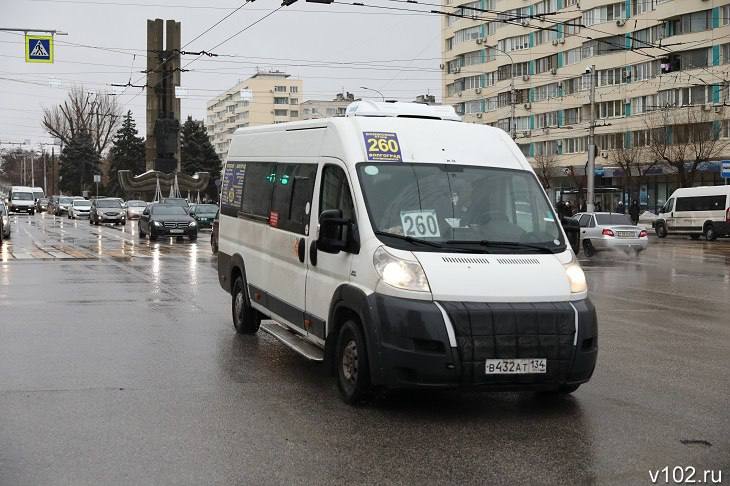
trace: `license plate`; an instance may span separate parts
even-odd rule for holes
[[[180,234],[184,233],[184,230],[180,229],[172,229],[171,228],[170,233],[175,234]]]
[[[486,359],[485,373],[489,375],[496,374],[542,374],[546,373],[546,359]]]

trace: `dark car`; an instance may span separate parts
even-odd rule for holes
[[[49,202],[49,198],[41,197],[36,200],[35,206],[36,212],[42,212],[47,211]]]
[[[211,228],[219,210],[218,206],[214,204],[190,204],[189,214],[196,220],[199,229],[206,228]]]
[[[89,214],[90,223],[98,225],[108,223],[126,225],[126,212],[120,199],[116,198],[101,198],[93,200]]]
[[[178,205],[164,204],[152,204],[144,210],[138,224],[140,238],[145,238],[148,234],[151,241],[155,240],[160,236],[172,236],[179,237],[186,236],[192,241],[197,240],[198,230],[198,226],[195,220],[187,213],[186,209]]]

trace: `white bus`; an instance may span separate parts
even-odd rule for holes
[[[238,129],[233,137],[223,175],[219,236],[218,270],[220,285],[231,294],[232,321],[237,332],[251,335],[261,328],[309,359],[325,361],[336,375],[343,398],[350,404],[363,398],[372,387],[484,387],[492,389],[538,389],[569,393],[591,378],[597,355],[597,323],[594,308],[588,298],[585,278],[556,215],[527,160],[505,132],[488,126],[461,123],[453,108],[404,103],[362,102],[351,103],[344,117]]]
[[[658,237],[663,238],[672,233],[689,235],[693,239],[698,239],[703,235],[708,242],[714,240],[719,236],[730,236],[730,185],[723,186],[706,186],[677,189],[666,202],[654,223],[654,227]]]
[[[9,201],[8,208],[10,212],[25,212],[31,215],[33,215],[35,211],[35,200],[33,190],[33,188],[25,186],[12,186],[8,198]]]

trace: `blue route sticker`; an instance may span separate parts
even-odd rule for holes
[[[367,155],[368,160],[373,161],[402,161],[401,149],[398,140],[397,134],[393,132],[363,132]]]

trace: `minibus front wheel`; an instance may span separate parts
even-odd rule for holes
[[[243,278],[239,273],[235,278],[232,290],[232,314],[234,327],[237,333],[242,334],[255,334],[260,327],[261,317],[260,313],[250,305],[250,301]]]
[[[365,339],[359,325],[352,320],[348,320],[342,326],[338,335],[336,351],[336,361],[338,386],[344,401],[349,404],[354,404],[358,403],[368,396],[371,388],[369,362],[368,361]]]

